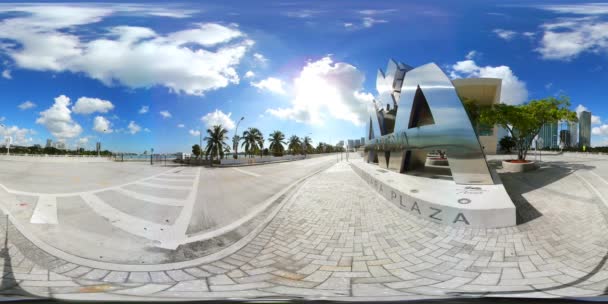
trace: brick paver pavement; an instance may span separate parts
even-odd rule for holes
[[[522,189],[521,193],[512,193],[518,206],[519,226],[499,229],[472,229],[443,226],[412,216],[382,198],[354,173],[347,162],[341,162],[307,181],[258,235],[242,248],[230,255],[213,262],[192,267],[165,271],[114,271],[87,267],[67,262],[43,252],[8,224],[8,240],[2,253],[5,258],[1,288],[5,294],[24,294],[76,299],[110,299],[128,296],[166,298],[233,298],[318,297],[407,299],[467,295],[524,296],[529,297],[596,296],[605,294],[608,283],[608,238],[606,234],[608,213],[601,196],[578,174],[571,174],[575,168],[563,167],[547,167],[535,173],[503,175],[503,180],[508,187]]]

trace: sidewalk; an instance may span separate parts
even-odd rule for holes
[[[25,293],[69,299],[122,299],[145,300],[151,297],[169,299],[280,297],[301,296],[308,298],[390,300],[489,295],[518,297],[597,296],[605,293],[608,282],[606,228],[606,206],[576,175],[570,174],[555,182],[534,188],[525,175],[509,175],[502,178],[507,186],[523,188],[522,195],[540,215],[519,226],[499,229],[455,229],[410,216],[382,198],[354,173],[347,162],[340,162],[303,184],[268,224],[245,246],[229,256],[193,267],[163,271],[113,271],[91,268],[65,262],[41,251],[24,238],[12,225],[8,225],[8,238],[2,286],[4,293]],[[6,225],[0,225],[4,237]]]

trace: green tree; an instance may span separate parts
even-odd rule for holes
[[[207,129],[207,135],[204,139],[207,143],[207,148],[205,152],[205,156],[208,157],[210,156],[212,161],[217,157],[219,159],[223,158],[225,152],[224,148],[228,146],[226,142],[228,130],[227,130],[220,125],[214,125],[211,129]]]
[[[309,136],[305,136],[303,141],[306,151],[306,153],[312,153],[314,148],[312,144],[312,141],[310,137]]]
[[[326,144],[322,142],[319,142],[316,148],[316,152],[319,153],[325,153],[325,148]]]
[[[201,154],[201,146],[200,148],[199,144],[196,144],[192,146],[192,153],[197,159]],[[148,151],[145,151],[146,153],[143,154],[147,154],[147,152]]]
[[[270,134],[269,141],[270,143],[269,148],[273,155],[274,156],[282,156],[284,152],[285,149],[283,145],[285,142],[284,143],[285,136],[281,131],[275,130],[274,132]]]
[[[499,144],[503,150],[505,150],[506,153],[511,153],[511,149],[515,147],[517,143],[516,142],[512,137],[508,136],[504,136],[504,137],[500,139]]]
[[[539,132],[543,124],[550,122],[556,122],[562,120],[573,121],[577,121],[576,113],[569,110],[570,104],[569,98],[564,95],[558,98],[552,97],[548,97],[544,99],[532,100],[526,104],[518,105],[496,104],[489,108],[485,108],[480,111],[479,120],[483,124],[493,125],[497,124],[508,130],[515,142],[518,150],[518,160],[525,160],[531,141]]]
[[[299,137],[295,135],[293,135],[289,138],[288,143],[288,149],[292,155],[298,154],[302,147],[302,143]]]
[[[243,140],[242,146],[245,150],[245,153],[251,157],[257,154],[261,154],[263,147],[264,143],[264,139],[262,133],[256,128],[249,128],[243,132],[242,140]]]

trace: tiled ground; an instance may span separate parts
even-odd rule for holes
[[[574,170],[590,170],[563,164],[544,168],[532,174],[506,174],[501,177],[508,188],[522,190],[511,194],[516,198],[521,226],[499,229],[455,229],[412,217],[383,199],[355,174],[346,162],[341,162],[307,181],[267,226],[247,245],[233,254],[211,263],[189,268],[158,272],[123,272],[94,269],[66,262],[42,252],[9,225],[7,248],[2,252],[5,258],[4,275],[0,287],[7,293],[24,293],[71,298],[111,298],[125,295],[141,297],[188,298],[227,297],[238,298],[290,296],[407,299],[437,296],[482,295],[542,297],[604,295],[608,286],[608,267],[605,263],[608,257],[607,210],[600,192],[594,190],[584,174],[573,174]]]

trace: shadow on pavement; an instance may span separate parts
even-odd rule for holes
[[[31,294],[19,287],[18,283],[12,271],[14,266],[9,251],[8,239],[9,237],[9,221],[8,216],[5,216],[4,235],[4,242],[3,247],[0,251],[0,256],[3,260],[2,280],[0,282],[0,297],[3,297],[2,301],[7,301],[12,297],[20,299],[27,299],[40,298]]]
[[[447,293],[452,296],[459,295],[457,296],[466,295],[500,295],[517,294],[521,294],[537,292],[546,292],[570,287],[574,287],[586,281],[592,277],[596,274],[603,268],[606,263],[608,259],[608,253],[606,253],[598,264],[589,272],[583,276],[579,278],[569,282],[554,286],[543,288],[536,288],[531,284],[532,290],[517,290],[507,291],[485,292],[459,292]],[[608,288],[604,291],[604,295],[608,294]]]
[[[517,225],[526,223],[542,216],[542,213],[535,208],[523,195],[534,190],[542,188],[557,181],[562,179],[578,170],[590,170],[596,167],[578,163],[559,161],[541,163],[540,168],[534,171],[519,173],[501,172],[499,175],[508,193],[516,207],[516,217]],[[488,163],[494,168],[502,168],[500,160],[489,160]],[[558,194],[561,196],[573,199],[577,199],[575,195],[565,192]]]

